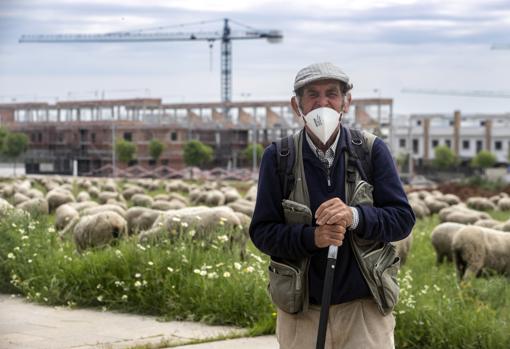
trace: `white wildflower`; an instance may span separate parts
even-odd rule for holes
[[[242,266],[240,263],[236,262],[234,264],[235,269],[240,270],[241,270]]]
[[[136,277],[134,278],[140,278],[141,276],[141,274],[140,273],[136,273],[134,276]]]
[[[101,295],[97,297],[97,300],[100,302],[104,301],[103,300],[103,296]]]
[[[137,280],[134,284],[134,286],[138,288],[141,287],[142,283],[141,285],[141,282]]]
[[[174,269],[170,267],[167,267],[167,270],[170,272],[174,272]]]
[[[12,253],[8,253],[7,257],[9,258],[7,259],[11,259],[14,260],[16,258],[14,254],[11,252]]]
[[[223,277],[228,278],[232,275],[227,271],[223,273]]]

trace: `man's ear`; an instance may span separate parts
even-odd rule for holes
[[[296,116],[301,117],[301,113],[299,111],[298,102],[296,96],[293,96],[291,99],[291,106]]]
[[[344,102],[342,110],[345,113],[347,113],[351,104],[352,100],[352,96],[350,92],[348,92],[344,98]]]

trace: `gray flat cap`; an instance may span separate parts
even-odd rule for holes
[[[318,63],[310,65],[302,69],[297,73],[294,84],[294,91],[296,91],[300,88],[312,82],[320,80],[338,80],[346,84],[349,90],[352,89],[353,86],[349,78],[341,69],[329,62],[325,62],[323,63]]]

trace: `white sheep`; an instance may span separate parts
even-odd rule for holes
[[[451,250],[452,246],[452,241],[454,236],[458,231],[467,225],[457,223],[449,222],[439,224],[439,225],[434,228],[431,234],[431,242],[436,252],[436,261],[438,264],[442,263],[444,259],[451,262],[453,258]]]
[[[147,207],[151,207],[154,202],[153,198],[151,196],[143,194],[134,194],[131,198],[131,202],[132,202],[134,206]]]
[[[490,201],[489,199],[482,197],[471,197],[473,198],[469,198],[467,202],[467,206],[474,209],[484,211],[491,210],[495,210],[496,208],[495,204]]]
[[[459,279],[466,279],[479,276],[483,270],[490,269],[505,275],[510,275],[510,234],[492,229],[473,226],[467,226],[463,228],[454,236],[452,244],[452,251]]]
[[[58,207],[55,214],[56,215],[55,224],[56,229],[59,230],[64,229],[73,219],[78,218],[80,216],[77,209],[76,209],[72,206],[69,204],[65,204]]]
[[[165,211],[169,210],[173,210],[185,208],[186,206],[183,202],[179,200],[174,199],[170,201],[157,200],[152,204],[151,208],[157,210]]]
[[[97,247],[106,245],[117,239],[127,236],[127,222],[123,217],[112,211],[107,211],[92,215],[81,217],[73,231],[73,238],[79,252],[91,247]]]
[[[250,217],[254,216],[253,215],[254,210],[255,206],[255,203],[244,199],[240,199],[228,204],[227,206],[231,207],[234,211],[243,213]]]
[[[117,205],[105,204],[107,205],[101,205],[87,208],[80,212],[81,216],[89,215],[93,215],[101,212],[110,211],[115,212],[121,216],[124,217],[126,216],[126,210],[125,210],[121,207]]]
[[[30,199],[19,204],[16,207],[36,216],[39,215],[45,215],[49,214],[49,206],[48,201],[44,198],[33,198],[35,199]]]
[[[426,206],[427,206],[431,213],[438,213],[440,210],[450,206],[449,204],[443,201],[441,201],[437,198],[432,196],[428,196],[423,200]]]
[[[80,191],[76,198],[77,203],[78,202],[82,202],[89,201],[91,200],[91,197],[89,193],[85,191]]]
[[[502,211],[510,211],[510,198],[506,197],[504,197],[500,199],[497,204],[499,210]]]
[[[473,225],[488,228],[492,228],[492,229],[502,223],[502,222],[492,219],[479,219],[481,220],[477,220]]]
[[[137,234],[141,231],[149,229],[155,221],[163,212],[161,211],[144,207],[130,207],[126,212],[126,219],[128,226],[128,230],[129,234]]]
[[[411,233],[405,238],[401,240],[394,242],[391,243],[395,245],[397,254],[400,258],[400,264],[403,265],[406,263],[408,255],[409,255],[411,248],[413,240],[413,234]]]
[[[256,201],[257,193],[257,186],[258,185],[254,184],[248,190],[244,198],[249,201],[257,202]]]
[[[64,189],[58,188],[57,188],[50,191],[46,194],[46,198],[48,201],[50,212],[54,212],[57,207],[64,204],[75,201],[74,195],[70,192]]]

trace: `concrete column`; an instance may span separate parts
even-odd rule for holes
[[[454,113],[454,117],[453,132],[454,140],[453,138],[454,149],[453,149],[456,156],[460,156],[460,137],[461,117],[461,112],[457,109]]]
[[[423,121],[423,125],[424,145],[423,143],[424,151],[424,159],[425,161],[429,160],[429,154],[430,142],[429,138],[430,124],[430,119],[426,117]]]
[[[487,151],[491,151],[492,145],[492,120],[488,119],[486,120],[485,121],[485,148]]]

